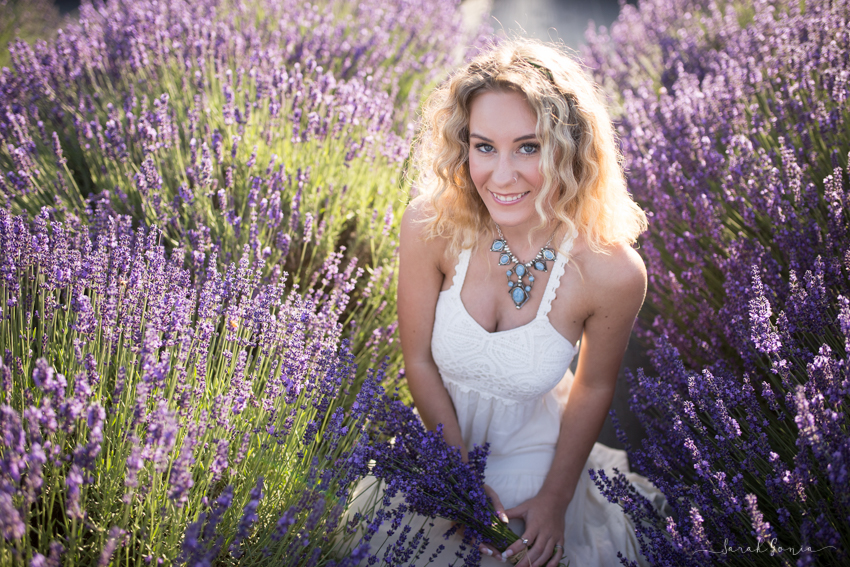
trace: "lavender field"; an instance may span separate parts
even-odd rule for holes
[[[850,194],[848,159],[850,151],[850,3],[840,2],[704,2],[657,0],[624,7],[618,22],[605,32],[590,32],[586,61],[614,97],[630,189],[650,213],[650,230],[640,242],[651,280],[638,331],[653,348],[654,372],[641,369],[633,374],[631,406],[647,429],[646,441],[630,453],[631,464],[663,490],[674,512],[671,518],[660,518],[612,471],[593,473],[610,498],[619,498],[627,513],[640,524],[645,554],[654,565],[838,565],[850,562],[850,491],[847,487],[850,459]]]
[[[486,508],[480,487],[486,449],[467,467],[422,428],[408,406],[394,314],[398,224],[409,193],[408,167],[420,100],[489,36],[465,22],[458,2],[362,1],[114,0],[82,4],[79,20],[44,41],[9,43],[10,67],[0,70],[0,486],[0,565],[360,565],[476,564],[476,545],[466,557],[427,557],[417,552],[443,535],[401,525],[401,514],[376,507],[360,514],[344,513],[354,484],[371,470],[406,498],[411,509],[433,514],[445,510],[426,494],[447,494],[438,478],[452,476],[478,513]],[[654,369],[634,369],[631,405],[648,431],[643,444],[630,450],[631,465],[665,492],[673,515],[661,518],[616,471],[589,471],[599,487],[635,521],[644,554],[652,565],[837,565],[850,561],[850,373],[850,31],[850,4],[845,0],[734,2],[698,0],[648,0],[625,6],[612,29],[590,30],[583,58],[612,100],[631,192],[650,214],[650,231],[639,241],[651,282],[637,331],[653,353]],[[397,545],[379,547],[368,540],[382,521],[405,534]]]
[[[363,553],[341,516],[351,487],[367,471],[369,444],[382,438],[376,412],[400,381],[394,299],[398,219],[404,206],[404,177],[419,96],[460,57],[453,48],[466,34],[455,2],[328,2],[313,6],[302,2],[167,1],[84,3],[78,21],[46,42],[9,44],[12,67],[0,72],[0,157],[2,302],[0,420],[0,565],[179,564],[351,565]]]

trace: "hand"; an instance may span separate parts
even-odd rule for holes
[[[489,485],[485,484],[484,489],[485,492],[491,500],[495,508],[497,515],[501,521],[507,524],[509,519],[505,512],[505,509],[500,500],[497,494]],[[496,548],[486,544],[479,544],[479,550],[485,555],[500,558],[501,554]]]
[[[525,523],[525,530],[520,539],[507,548],[501,556],[506,559],[517,555],[523,551],[527,552],[518,563],[523,567],[556,567],[564,554],[565,508],[544,495],[538,495],[505,512],[508,518],[522,518]],[[527,540],[527,547],[522,541]]]

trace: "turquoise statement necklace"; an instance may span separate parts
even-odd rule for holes
[[[556,253],[550,246],[554,236],[554,232],[547,242],[533,259],[524,263],[518,260],[511,251],[505,238],[498,224],[496,224],[499,238],[494,241],[490,250],[499,253],[499,266],[507,266],[513,262],[514,266],[505,271],[508,279],[508,290],[516,308],[520,309],[528,301],[535,278],[531,272],[531,268],[543,272],[548,272],[547,262],[552,261],[556,258]],[[523,282],[523,277],[527,277],[527,283]]]

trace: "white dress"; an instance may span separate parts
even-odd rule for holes
[[[570,238],[561,248],[552,268],[537,315],[530,323],[517,328],[490,333],[480,326],[467,311],[460,297],[471,254],[468,249],[461,252],[451,287],[441,292],[437,303],[431,343],[432,355],[455,408],[465,447],[489,443],[490,451],[485,472],[486,481],[497,493],[507,510],[535,496],[541,488],[553,460],[565,400],[557,398],[554,388],[569,374],[569,367],[578,350],[551,325],[548,315],[573,244]],[[565,517],[564,564],[568,558],[574,567],[607,567],[619,565],[618,551],[644,565],[632,524],[617,504],[609,503],[585,472],[580,478]],[[642,476],[629,472],[626,452],[595,443],[583,470],[604,468],[612,476],[614,466],[624,473],[640,492],[661,507],[664,502],[663,495]],[[452,524],[438,520],[431,530],[431,549],[442,542],[446,547],[434,564],[447,565],[453,562],[460,538],[456,536],[447,541],[434,534],[443,534]],[[505,565],[495,559],[484,556],[482,566]],[[522,520],[512,520],[510,526],[518,534],[522,534]],[[427,563],[427,552],[420,564]]]

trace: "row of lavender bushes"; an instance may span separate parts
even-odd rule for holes
[[[631,191],[650,213],[650,231],[640,244],[651,282],[639,329],[652,348],[655,376],[640,370],[631,379],[631,406],[646,427],[646,441],[630,452],[631,464],[664,491],[674,513],[664,521],[613,471],[591,473],[610,499],[618,499],[637,524],[644,553],[654,565],[838,565],[850,560],[850,492],[847,488],[850,451],[850,189],[848,163],[850,148],[850,3],[844,0],[730,2],[715,0],[643,0],[637,7],[626,5],[611,30],[590,31],[586,60],[614,96]]]
[[[322,289],[303,296],[280,285],[262,284],[261,266],[244,261],[220,271],[212,263],[203,278],[194,277],[183,267],[185,250],[166,253],[159,230],[132,229],[129,217],[110,219],[100,231],[74,231],[42,214],[33,221],[0,209],[3,302],[0,425],[3,437],[0,521],[3,564],[63,565],[186,561],[194,565],[215,560],[259,562],[287,558],[290,564],[315,564],[332,542],[306,538],[319,521],[332,534],[352,479],[363,473],[358,443],[374,413],[381,375],[375,375],[357,392],[357,406],[347,412],[341,402],[354,382],[354,360],[339,324],[353,281],[352,274],[328,265],[330,300],[321,301]]]
[[[18,0],[0,0],[0,19],[4,24],[0,31],[0,46],[6,46],[10,42],[20,37],[32,40],[45,37],[52,33],[61,25],[62,16],[57,5],[50,0],[30,0],[25,3]],[[8,66],[10,62],[10,53],[3,48],[0,52],[0,68]]]
[[[129,215],[163,231],[168,246],[191,249],[190,270],[199,271],[213,252],[222,265],[247,255],[264,261],[268,281],[279,281],[285,271],[289,284],[307,287],[330,252],[342,251],[346,260],[357,258],[372,279],[368,291],[393,285],[394,234],[403,200],[399,189],[412,131],[413,112],[419,92],[445,70],[461,27],[455,2],[445,1],[419,6],[381,2],[312,4],[300,2],[247,3],[219,0],[207,2],[96,3],[83,5],[79,25],[60,32],[54,41],[31,46],[21,41],[10,46],[14,69],[0,76],[3,101],[0,113],[1,159],[7,173],[0,189],[13,209],[35,215],[47,205],[56,219],[89,224],[99,222],[89,211]],[[368,325],[351,334],[355,350],[368,343],[377,358],[395,352],[386,346],[395,329],[392,305],[372,293],[357,293],[358,315],[347,323]]]
[[[422,3],[371,0],[363,2],[120,0],[82,4],[80,19],[47,42],[10,44],[12,68],[0,70],[0,326],[0,563],[27,566],[115,564],[352,564],[365,557],[356,522],[375,522],[367,515],[347,526],[342,511],[353,482],[365,473],[374,437],[399,374],[394,300],[396,241],[407,155],[417,98],[448,66],[464,38],[459,7],[453,0]]]

